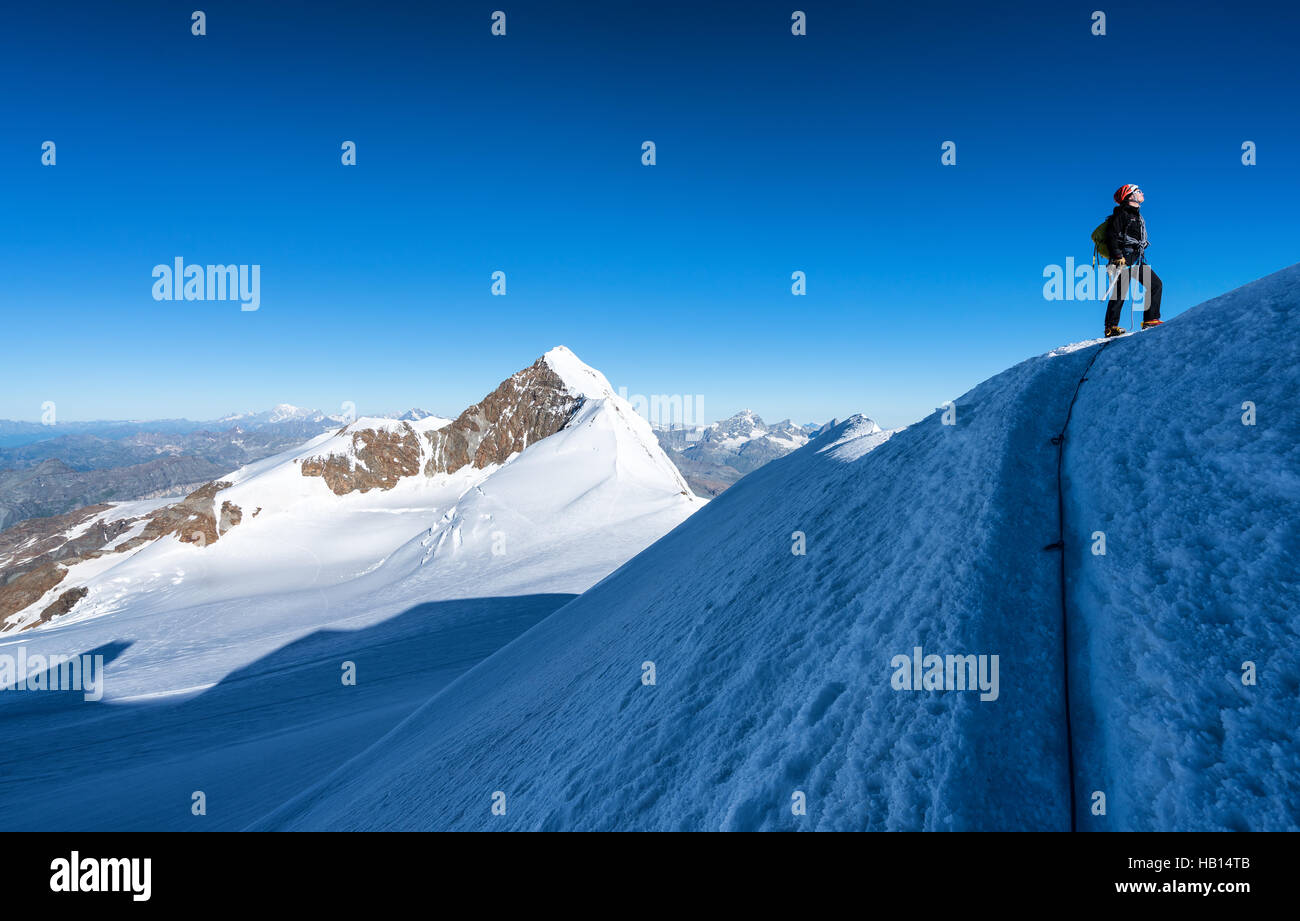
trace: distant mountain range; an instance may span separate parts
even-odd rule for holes
[[[28,518],[50,517],[99,503],[159,498],[177,498],[239,467],[270,457],[349,423],[349,417],[282,403],[264,411],[235,413],[208,422],[179,419],[141,421],[109,420],[62,423],[50,426],[29,422],[0,420],[0,531]],[[746,409],[725,420],[706,425],[652,428],[658,441],[696,494],[705,498],[720,494],[744,475],[801,446],[825,426],[796,424],[788,420],[769,426],[756,414]],[[425,409],[413,409],[370,417],[417,423],[435,417]]]
[[[348,417],[281,404],[265,412],[236,414],[209,421],[176,420],[71,422],[54,425],[0,420],[0,531],[26,518],[52,516],[95,503],[182,495],[205,482],[237,468],[275,454],[348,423]],[[380,418],[425,419],[433,415],[418,408]]]
[[[206,422],[86,423],[24,431],[25,423],[5,423],[7,435],[30,439],[0,451],[0,590],[0,616],[11,630],[40,625],[70,613],[118,608],[119,586],[137,563],[181,545],[224,543],[227,532],[261,534],[256,566],[270,565],[285,547],[306,547],[339,574],[368,572],[380,563],[396,578],[442,556],[453,569],[471,542],[490,559],[493,536],[510,532],[512,559],[525,539],[542,541],[562,520],[593,534],[610,513],[594,496],[615,488],[629,516],[647,515],[647,528],[607,535],[581,567],[594,580],[677,522],[748,473],[807,444],[823,425],[767,424],[749,409],[710,425],[656,429],[610,392],[604,377],[560,347],[502,383],[495,391],[451,421],[420,409],[353,420],[286,404]],[[627,502],[651,485],[656,499],[642,511]],[[230,587],[245,587],[249,574],[231,572]],[[337,532],[337,542],[321,544],[316,532]],[[418,547],[408,541],[427,531]],[[576,513],[589,507],[591,522]],[[107,567],[113,578],[96,578]]]
[[[830,425],[796,424],[788,419],[769,426],[755,413],[746,409],[727,419],[707,425],[667,427],[658,425],[655,432],[659,442],[697,494],[706,497],[719,495],[743,476],[771,461],[798,449]]]
[[[26,520],[0,534],[0,633],[145,607],[166,610],[237,600],[238,610],[270,612],[281,597],[293,597],[316,617],[325,590],[339,609],[391,602],[397,610],[440,596],[463,597],[490,588],[505,596],[525,589],[570,592],[587,588],[703,506],[657,443],[649,424],[611,389],[606,378],[560,346],[512,376],[453,420],[413,411],[422,418],[364,417],[202,483],[182,499],[95,504],[54,517]],[[269,426],[305,423],[311,416],[278,408],[257,422]]]

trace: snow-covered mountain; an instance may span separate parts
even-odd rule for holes
[[[281,403],[266,411],[234,413],[212,421],[217,427],[237,426],[247,431],[254,430],[260,426],[280,424],[286,422],[328,422],[345,423],[347,418],[340,414],[327,414],[319,410],[302,408],[286,403]]]
[[[453,420],[364,418],[209,483],[182,500],[107,504],[0,532],[0,679],[0,812],[8,829],[235,829],[255,820],[373,742],[437,691],[635,555],[702,506],[659,448],[649,427],[594,369],[557,347]],[[96,693],[23,694],[11,685],[52,686],[54,656],[103,656]],[[210,798],[207,812],[199,817],[189,807],[195,790]]]
[[[435,598],[494,591],[579,591],[589,586],[702,506],[658,446],[650,429],[610,387],[606,379],[561,346],[514,375],[453,421],[425,414],[409,420],[365,416],[292,450],[250,465],[201,487],[182,500],[107,504],[20,526],[0,536],[0,611],[5,631],[248,600],[262,609],[270,595],[293,607],[293,593],[325,592],[331,603],[392,610]]]
[[[421,421],[432,417],[436,414],[434,414],[422,409],[414,407],[394,417],[403,421]]]
[[[771,461],[803,446],[821,428],[817,426],[799,426],[788,419],[769,426],[753,411],[743,410],[727,419],[705,425],[681,426],[655,426],[655,432],[661,444],[698,496],[716,496],[745,475]]]
[[[1300,812],[1300,670],[1295,653],[1300,612],[1300,413],[1300,269],[1298,265],[1192,309],[1160,328],[1110,342],[1087,341],[1020,363],[891,438],[860,418],[841,423],[801,449],[760,468],[603,581],[461,676],[376,744],[257,825],[270,828],[429,829],[1296,829]]]
[[[326,413],[320,410],[303,408],[281,402],[267,411],[234,413],[201,425],[218,428],[237,427],[244,431],[255,431],[266,426],[281,425],[288,422],[349,424],[351,416],[340,413]],[[381,413],[374,418],[397,419],[403,421],[419,421],[433,417],[434,413],[415,407],[400,413]]]

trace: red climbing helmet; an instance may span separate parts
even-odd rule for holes
[[[1136,184],[1124,184],[1114,194],[1114,199],[1118,204],[1122,204],[1133,194],[1140,190]]]

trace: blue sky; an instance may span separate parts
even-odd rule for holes
[[[209,417],[283,402],[332,410],[351,400],[362,414],[420,406],[451,416],[553,345],[564,343],[630,393],[700,394],[709,419],[749,406],[769,419],[821,420],[862,410],[888,426],[908,423],[1018,360],[1101,332],[1102,304],[1045,301],[1043,267],[1091,257],[1088,238],[1121,182],[1138,182],[1146,192],[1152,263],[1165,281],[1165,317],[1296,261],[1300,134],[1295,108],[1300,11],[1272,3],[1016,3],[806,4],[808,36],[790,35],[791,2],[588,4],[494,0],[488,4],[194,3],[10,4],[2,10],[0,196],[6,219],[0,227],[0,418],[36,419],[49,399],[63,419]],[[261,309],[244,313],[232,302],[153,300],[151,269],[180,255],[188,262],[261,264]],[[206,9],[208,35],[190,35],[190,10]],[[490,15],[505,8],[507,36],[490,36]],[[342,141],[358,143],[358,165],[340,165]],[[492,271],[507,272],[508,295],[490,295]],[[657,143],[658,165],[641,166],[641,141]],[[1091,35],[1090,13],[1102,6],[1108,35]],[[790,294],[792,271],[807,272],[808,295]],[[957,143],[957,166],[939,165],[943,141]],[[1241,165],[1241,143],[1258,144],[1258,166]],[[44,140],[57,142],[57,166],[40,165]]]

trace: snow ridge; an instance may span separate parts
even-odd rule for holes
[[[1292,267],[1099,351],[1095,340],[1023,362],[955,400],[955,426],[937,412],[861,454],[843,449],[883,433],[846,440],[853,422],[840,423],[806,447],[757,470],[607,578],[442,690],[376,746],[266,819],[261,828],[480,829],[1069,829],[1071,777],[1064,714],[1059,558],[1043,551],[1058,531],[1055,435],[1088,364],[1096,359],[1074,407],[1062,468],[1076,783],[1108,794],[1104,816],[1081,803],[1080,830],[1296,829],[1300,808],[1300,695],[1295,649],[1300,611],[1300,416],[1285,409],[1300,386],[1300,267]],[[999,656],[1002,688],[995,701],[961,691],[899,688],[892,665],[920,648],[930,654]],[[491,816],[481,791],[500,789],[511,798],[507,816]],[[791,812],[795,792],[806,795],[807,816]],[[1249,404],[1262,412],[1256,425],[1242,424]],[[1270,677],[1247,684],[1248,665]],[[801,534],[807,550],[793,554],[791,537]],[[643,682],[645,663],[654,663],[655,683]]]

